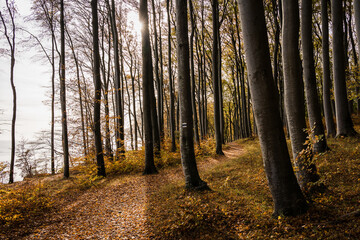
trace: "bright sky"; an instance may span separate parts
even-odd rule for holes
[[[47,93],[51,86],[51,76],[50,72],[51,68],[48,62],[40,59],[43,54],[39,48],[33,48],[31,49],[23,47],[21,43],[17,42],[16,60],[14,74],[14,80],[17,92],[17,109],[16,132],[16,140],[18,141],[23,138],[29,140],[34,140],[35,134],[43,130],[50,131],[50,116],[51,118],[50,106],[46,106],[43,101],[50,102],[50,97]],[[10,163],[11,136],[10,138],[13,101],[12,91],[10,83],[10,56],[0,56],[0,161]],[[31,4],[32,0],[15,0],[18,11],[16,18],[19,27],[27,29],[31,32],[36,35],[36,27],[23,22],[23,18],[30,15]],[[139,21],[138,13],[134,11],[129,11],[127,20],[130,26],[133,25],[137,36],[140,36],[141,28],[141,24]],[[1,25],[0,30],[0,48],[10,49],[2,31],[3,27]],[[5,0],[0,0],[0,8],[3,12],[6,5]],[[17,32],[18,40],[24,34],[19,31]],[[43,42],[42,45],[50,45],[50,43]]]
[[[38,57],[33,58],[35,55],[39,56],[40,52],[34,49],[30,50],[21,48],[19,43],[16,55],[16,59],[14,75],[14,80],[17,92],[17,106],[16,137],[19,141],[21,138],[32,139],[36,132],[50,128],[50,107],[43,104],[43,101],[48,100],[45,93],[47,87],[51,86],[50,75],[48,71],[49,67],[47,67],[45,62],[40,62]],[[0,117],[0,127],[1,131],[0,138],[0,161],[9,162],[10,156],[10,136],[13,102],[12,92],[10,84],[10,57],[6,56],[0,56],[0,109],[4,110]],[[30,0],[16,0],[16,6],[19,8],[17,18],[20,22],[20,19],[30,14]],[[1,31],[0,36],[0,46],[8,49],[8,46]],[[0,9],[4,10],[5,4],[5,0],[0,0]]]

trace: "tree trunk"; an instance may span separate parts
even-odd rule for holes
[[[205,37],[205,31],[206,33],[205,24],[205,18],[204,11],[205,7],[204,4],[204,0],[202,0],[201,8],[202,20],[202,49],[203,63],[203,67],[202,92],[202,103],[203,105],[202,110],[203,110],[202,114],[203,122],[203,138],[208,135],[208,130],[207,111],[207,81],[206,83],[207,78],[206,59]]]
[[[181,160],[185,177],[186,188],[198,190],[208,189],[206,182],[202,181],[199,175],[196,163],[195,157],[193,137],[193,125],[191,101],[190,78],[189,55],[188,29],[187,12],[187,0],[176,0],[176,4],[177,44],[178,68],[178,86],[179,92],[180,114],[180,146]]]
[[[194,125],[195,143],[199,145],[200,145],[200,142],[198,128],[198,122],[196,106],[195,95],[195,88],[196,90],[195,81],[195,75],[194,54],[194,36],[196,28],[196,23],[195,16],[193,12],[193,5],[192,0],[189,0],[190,17],[191,21],[191,26],[190,47],[190,60],[191,90],[192,109],[193,115]]]
[[[93,76],[95,88],[94,113],[94,130],[95,148],[95,152],[97,164],[97,175],[105,177],[106,176],[104,160],[102,143],[101,136],[101,116],[100,118],[101,110],[101,87],[100,64],[99,42],[98,25],[97,0],[91,0],[92,18],[93,42]]]
[[[132,89],[133,107],[134,125],[134,140],[135,150],[138,150],[138,133],[137,135],[138,127],[137,117],[136,108],[136,103],[135,86],[135,80],[136,74],[137,62],[135,62],[135,66],[134,73],[132,76]]]
[[[155,4],[154,0],[151,0],[152,5],[153,21],[154,41],[153,40],[154,45],[154,49],[155,67],[155,74],[157,86],[157,97],[158,95],[157,104],[157,117],[158,131],[161,137],[162,135],[163,137],[163,129],[162,108],[162,88],[163,88],[159,72],[159,56],[158,37],[156,19],[156,11]],[[158,136],[154,135],[154,142],[156,146],[158,143],[160,147],[160,142],[157,142],[157,137]]]
[[[110,117],[109,102],[108,93],[109,91],[110,75],[111,42],[110,36],[109,35],[108,46],[108,71],[106,71],[105,54],[105,46],[104,41],[105,35],[104,31],[105,25],[105,18],[103,18],[103,22],[101,26],[101,50],[102,54],[101,61],[101,70],[103,77],[103,81],[102,88],[104,95],[104,99],[103,104],[104,102],[105,118],[105,155],[111,159],[112,159],[111,137],[110,130],[110,120],[109,115]]]
[[[321,110],[318,96],[317,87],[315,68],[314,55],[314,51],[312,35],[312,0],[301,0],[302,7],[301,14],[301,36],[302,42],[303,64],[303,68],[305,88],[308,116],[311,130],[313,130],[313,135],[314,143],[313,148],[314,152],[319,153],[325,152],[328,148],[325,135],[322,121]]]
[[[258,129],[264,164],[265,169],[269,185],[273,198],[275,207],[273,216],[290,215],[297,215],[303,213],[307,210],[307,204],[305,199],[296,180],[291,163],[282,126],[278,104],[278,95],[273,78],[272,73],[265,21],[263,4],[262,0],[255,0],[251,1],[243,0],[239,0],[240,13],[246,52],[246,59],[248,68],[250,87],[254,108],[256,121]]]
[[[335,97],[336,116],[337,132],[337,136],[353,136],[358,134],[353,127],[353,123],[349,112],[347,96],[346,78],[345,71],[345,61],[344,52],[342,14],[343,16],[342,1],[335,0],[331,0],[331,12],[333,27],[332,31],[333,33],[333,59],[334,63],[333,69]]]
[[[329,40],[328,17],[328,0],[322,0],[321,3],[322,27],[322,48],[323,70],[323,105],[328,138],[329,137],[335,137],[336,133],[334,120],[333,117],[333,113],[331,105],[331,76],[330,71],[329,48]]]
[[[306,141],[307,135],[304,131],[306,128],[305,116],[304,97],[301,64],[299,50],[299,6],[297,1],[284,0],[282,3],[283,17],[283,22],[282,29],[283,33],[282,52],[284,72],[285,94],[285,105],[291,140],[293,156],[295,164],[297,170],[296,173],[299,184],[302,189],[307,189],[309,182],[316,182],[319,178],[315,165],[311,163],[312,157],[312,153],[305,154],[307,145],[304,145]]]
[[[218,58],[219,51],[218,48],[219,47],[218,42],[219,21],[218,18],[218,0],[212,0],[213,25],[213,35],[212,58],[212,76],[213,80],[214,100],[214,126],[215,130],[216,148],[216,154],[223,155],[222,147],[221,124],[221,113],[222,109],[220,109],[219,75]]]
[[[63,0],[61,0],[60,3],[60,17],[61,39],[61,45],[60,68],[60,97],[61,107],[62,115],[61,113],[62,123],[62,140],[64,159],[64,178],[68,178],[70,174],[69,173],[69,159],[68,136],[67,123],[66,100],[66,96],[65,73],[65,33],[64,10],[64,4]]]
[[[153,91],[153,74],[152,61],[150,40],[149,31],[148,9],[147,4],[147,0],[140,0],[140,6],[139,11],[140,19],[143,24],[142,33],[142,59],[143,63],[142,67],[143,87],[143,118],[145,141],[145,166],[143,174],[151,174],[158,173],[154,163],[153,139],[152,122],[152,117],[151,108],[153,104],[149,104],[153,99],[151,95],[151,87]]]
[[[360,0],[354,0],[354,9],[355,25],[358,42],[358,49],[360,46]],[[359,114],[360,112],[360,97],[357,97],[357,114]],[[356,89],[358,95],[360,91],[360,88],[358,87]],[[357,74],[357,77],[359,78],[360,74]],[[359,80],[360,79],[358,79],[356,79],[358,83]],[[359,55],[360,57],[360,54]]]
[[[174,152],[176,151],[175,129],[175,110],[174,91],[173,87],[172,68],[172,56],[171,35],[171,31],[170,10],[170,0],[167,0],[166,4],[167,12],[168,35],[168,70],[170,98],[170,125],[171,145],[171,151]]]
[[[87,145],[85,127],[84,113],[83,104],[83,99],[81,86],[80,77],[80,70],[78,58],[75,52],[75,48],[73,43],[72,38],[66,28],[67,37],[68,36],[71,49],[75,64],[76,70],[77,82],[77,88],[79,96],[80,115],[81,117],[81,128],[82,132],[83,144],[84,155],[87,155]],[[53,161],[52,162],[52,174],[55,174],[55,170],[53,165]],[[52,94],[55,94],[54,84],[52,90],[53,90]],[[54,128],[52,125],[52,136],[54,133]],[[54,74],[55,69],[53,66],[53,74]],[[52,55],[52,60],[53,62],[54,58]],[[54,52],[52,47],[52,54]],[[54,75],[52,75],[52,81],[54,76]],[[52,114],[52,120],[54,116]],[[52,158],[53,160],[53,155],[52,154]],[[53,98],[52,96],[52,100],[53,102]],[[53,143],[52,141],[52,145],[53,147]]]
[[[116,117],[116,122],[115,135],[116,140],[117,154],[123,155],[125,151],[124,144],[124,136],[123,115],[122,96],[120,75],[121,69],[120,67],[119,48],[118,32],[116,22],[116,15],[115,8],[116,8],[114,0],[111,0],[111,8],[108,0],[106,0],[107,4],[110,18],[112,34],[113,39],[114,61],[114,67],[115,75],[114,79],[115,95],[116,104],[115,105],[116,109],[115,113]]]
[[[51,174],[54,175],[55,173],[55,51],[54,46],[55,36],[53,32],[52,35],[52,42],[51,55],[52,67],[51,86],[52,84],[51,92],[52,90],[51,97],[51,138],[50,142],[51,148]]]

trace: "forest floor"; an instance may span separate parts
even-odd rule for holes
[[[308,212],[301,216],[272,218],[272,201],[262,164],[259,142],[255,139],[240,140],[224,146],[225,156],[209,157],[205,159],[199,159],[198,165],[201,176],[209,184],[211,191],[194,192],[185,190],[181,165],[177,165],[161,169],[159,174],[146,176],[135,174],[116,176],[96,180],[94,185],[85,189],[80,189],[74,186],[74,179],[65,180],[59,175],[29,180],[42,182],[43,186],[40,191],[45,192],[51,199],[51,206],[41,213],[10,226],[0,226],[0,239],[360,239],[360,138],[342,138],[329,140],[330,151],[314,158],[326,190],[321,193],[313,193],[308,195],[310,207]],[[18,183],[17,187],[26,187],[27,182]]]

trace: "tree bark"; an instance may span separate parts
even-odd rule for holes
[[[307,211],[307,204],[294,175],[287,147],[278,105],[278,95],[272,74],[271,63],[266,28],[263,4],[262,0],[255,0],[251,1],[243,0],[239,0],[240,14],[246,52],[245,50],[248,69],[251,93],[262,152],[265,170],[271,192],[273,197],[275,209],[273,215],[278,216],[298,215]]]
[[[170,98],[170,125],[171,145],[171,151],[174,152],[176,151],[175,129],[175,108],[174,91],[173,87],[172,66],[172,56],[171,35],[171,31],[170,10],[170,0],[166,1],[167,14],[168,34],[168,70]]]
[[[191,107],[190,77],[189,56],[188,24],[187,16],[187,0],[176,0],[176,4],[177,44],[178,68],[178,86],[179,92],[180,114],[180,147],[181,159],[183,170],[185,176],[186,188],[190,189],[201,190],[208,188],[206,182],[202,181],[199,175],[196,163],[193,138],[193,123]]]
[[[61,0],[60,3],[60,17],[61,39],[61,45],[60,68],[60,97],[61,107],[62,115],[61,113],[62,123],[62,140],[64,159],[64,178],[69,178],[70,173],[69,172],[69,159],[68,136],[67,122],[66,99],[66,95],[65,72],[65,33],[64,10],[64,4],[63,0]]]
[[[151,87],[153,89],[153,74],[152,61],[150,40],[149,31],[148,9],[147,4],[147,0],[140,0],[140,6],[139,11],[140,19],[143,24],[142,33],[141,40],[142,38],[142,59],[143,63],[142,67],[143,87],[143,118],[145,141],[145,166],[143,174],[151,174],[158,173],[154,163],[153,134],[152,125],[153,127],[152,118],[152,114],[151,109],[154,104],[150,104],[154,96],[151,96]],[[157,122],[154,124],[157,125]]]
[[[337,136],[353,136],[358,134],[353,127],[353,123],[349,112],[347,96],[346,78],[345,71],[345,58],[344,54],[343,29],[343,23],[342,18],[343,14],[342,1],[331,0],[331,12],[333,27],[332,31],[333,33],[333,72],[334,80],[335,100],[336,114]]]
[[[7,41],[9,45],[10,51],[10,82],[13,95],[13,110],[11,128],[11,154],[9,174],[9,182],[10,184],[14,182],[14,176],[13,178],[14,172],[15,159],[16,141],[16,128],[17,106],[17,99],[16,88],[14,82],[14,70],[15,64],[16,36],[15,15],[16,11],[14,7],[9,4],[8,0],[6,0],[6,8],[8,12],[10,18],[10,22],[11,32],[8,31],[6,20],[4,18],[3,14],[0,9],[0,16],[4,29],[4,34]]]
[[[193,10],[193,5],[192,0],[189,0],[190,17],[191,21],[191,25],[190,46],[190,66],[191,86],[192,113],[193,112],[194,127],[195,143],[199,145],[200,145],[200,142],[198,128],[198,122],[196,106],[195,95],[195,88],[196,90],[195,81],[195,75],[194,54],[194,36],[196,28],[196,21],[195,16]]]
[[[83,99],[81,86],[80,77],[80,72],[79,61],[75,51],[75,48],[70,33],[66,30],[67,34],[71,48],[72,54],[74,59],[76,70],[77,82],[77,88],[79,96],[80,115],[81,119],[81,128],[82,132],[83,144],[84,155],[87,155],[87,145],[85,127],[84,111],[83,106]],[[51,164],[52,174],[55,174],[55,169],[54,167],[53,154]],[[55,94],[54,79],[53,80],[54,76],[55,75],[52,75],[52,84],[53,82],[52,93],[53,95]],[[54,54],[53,47],[52,46],[52,62],[54,59],[53,52]],[[52,136],[54,133],[54,127],[52,124],[52,130],[51,128]],[[53,104],[53,97],[52,98],[52,108],[54,107]],[[52,123],[54,118],[53,113],[52,115]],[[55,70],[53,66],[53,70],[52,74],[53,74]],[[53,144],[53,138],[51,144],[54,148]]]
[[[358,43],[358,49],[360,46],[360,0],[354,0],[354,11],[355,25],[357,37]],[[358,96],[357,101],[357,112],[359,115],[360,111],[360,99]],[[358,88],[357,86],[357,94],[359,94],[360,90],[359,86]],[[359,77],[359,74],[357,74],[357,77]],[[359,79],[356,80],[359,81]],[[359,55],[360,57],[360,54]]]
[[[325,135],[322,121],[321,110],[318,95],[315,69],[314,52],[312,33],[312,0],[302,0],[301,3],[302,10],[301,11],[301,36],[302,42],[303,64],[304,81],[305,85],[305,91],[307,106],[308,117],[310,125],[311,130],[313,130],[313,135],[314,143],[313,148],[314,152],[319,153],[325,152],[328,148]]]
[[[222,109],[220,109],[219,75],[219,69],[218,65],[219,60],[218,55],[219,53],[218,46],[219,48],[218,41],[219,22],[218,17],[218,0],[212,0],[213,30],[213,34],[212,57],[212,76],[213,80],[214,102],[214,126],[215,130],[216,148],[216,154],[223,155],[222,147],[221,124],[221,113]]]
[[[92,18],[93,42],[93,76],[95,88],[94,111],[94,130],[95,148],[95,152],[97,164],[97,175],[105,177],[106,176],[104,160],[102,143],[101,136],[101,116],[100,118],[101,110],[101,87],[100,64],[99,42],[98,25],[97,0],[91,0]]]
[[[321,3],[322,27],[322,48],[323,70],[323,105],[328,138],[329,137],[335,137],[336,133],[335,125],[333,117],[333,113],[331,105],[331,76],[330,71],[329,48],[329,44],[328,9],[328,0],[322,0]]]
[[[163,136],[163,127],[162,110],[163,106],[162,105],[162,88],[163,88],[159,72],[159,53],[158,40],[158,36],[156,20],[156,11],[155,4],[154,0],[151,0],[152,6],[153,19],[154,41],[154,48],[155,68],[155,74],[157,86],[157,97],[158,95],[157,104],[157,119],[159,139],[157,139],[157,133],[154,134],[154,141],[155,145],[159,145],[159,149],[160,147],[161,136]]]
[[[116,8],[114,0],[111,0],[111,8],[110,5],[109,0],[106,0],[107,4],[110,18],[112,35],[113,40],[114,60],[114,68],[115,74],[114,79],[115,95],[116,105],[115,103],[116,125],[115,132],[116,140],[117,154],[123,155],[125,153],[124,142],[124,136],[123,115],[122,92],[121,89],[121,78],[120,74],[121,70],[120,66],[119,49],[119,45],[118,32],[116,22],[116,13],[115,8]]]
[[[296,169],[296,174],[299,184],[302,189],[307,189],[309,182],[316,182],[319,178],[315,165],[311,163],[312,157],[312,153],[305,154],[306,152],[306,146],[305,144],[307,136],[303,129],[306,129],[304,99],[304,85],[302,79],[301,61],[299,51],[299,7],[298,2],[289,0],[282,1],[283,19],[282,29],[283,33],[282,49],[284,73],[285,95],[285,105],[291,140],[293,157]]]

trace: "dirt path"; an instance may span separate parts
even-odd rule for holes
[[[127,176],[111,181],[110,185],[103,188],[88,190],[74,201],[66,205],[58,214],[51,214],[52,216],[48,223],[36,229],[32,234],[25,237],[22,239],[149,239],[151,235],[146,224],[147,217],[146,213],[149,195],[171,180],[183,179],[181,167],[177,167],[179,168],[163,170],[160,174],[148,176]],[[215,166],[221,162],[237,157],[241,154],[241,146],[235,143],[229,143],[224,151],[225,155],[214,158],[209,158],[199,163],[200,172],[205,169]]]

